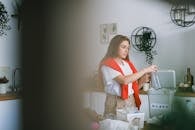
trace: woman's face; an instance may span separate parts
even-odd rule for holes
[[[122,44],[119,45],[118,52],[118,58],[120,58],[125,59],[127,56],[128,55],[130,46],[128,41],[124,41],[120,43]]]

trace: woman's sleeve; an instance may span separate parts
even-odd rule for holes
[[[103,76],[104,80],[107,82],[112,80],[116,77],[120,75],[121,75],[121,73],[107,66],[103,65],[101,68],[101,69]]]
[[[120,86],[114,79],[116,76],[121,75],[121,73],[107,66],[102,66],[101,70],[103,75],[104,84],[105,86],[104,88],[105,92],[115,95],[116,95],[120,96],[121,92],[120,89],[119,85]]]

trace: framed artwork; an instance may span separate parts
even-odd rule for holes
[[[101,24],[100,27],[100,42],[103,43],[108,43],[109,41],[109,35],[108,24]]]
[[[100,42],[103,43],[109,43],[109,42],[117,33],[117,23],[113,23],[109,24],[100,24]]]
[[[108,25],[109,30],[109,34],[112,35],[118,34],[117,33],[117,24],[116,23],[112,23]]]

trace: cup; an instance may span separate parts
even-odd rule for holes
[[[149,83],[145,83],[143,86],[143,90],[146,91],[148,91],[150,86],[150,84]]]

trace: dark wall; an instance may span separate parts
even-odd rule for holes
[[[22,13],[22,20],[23,24],[22,31],[23,35],[22,44],[22,64],[24,71],[24,81],[23,102],[23,126],[24,130],[73,130],[77,130],[87,129],[84,127],[88,127],[85,123],[85,118],[82,111],[82,100],[81,95],[82,93],[79,89],[79,83],[81,75],[75,71],[79,69],[78,53],[77,42],[79,39],[75,40],[74,34],[78,32],[75,30],[70,31],[66,26],[67,25],[71,26],[70,21],[69,23],[66,24],[64,19],[64,25],[57,25],[59,19],[55,17],[59,15],[57,11],[58,7],[63,7],[64,11],[64,18],[71,21],[72,17],[71,13],[70,6],[74,6],[78,1],[70,1],[49,0],[29,0],[24,2]]]

